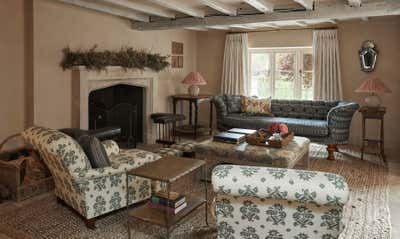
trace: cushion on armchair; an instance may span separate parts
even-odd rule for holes
[[[103,145],[96,137],[87,135],[82,135],[78,140],[78,142],[84,151],[88,158],[93,169],[94,168],[101,168],[106,167],[111,165],[110,161],[107,155],[107,153]]]

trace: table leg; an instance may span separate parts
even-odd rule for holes
[[[384,162],[386,162],[386,157],[384,151],[384,120],[382,117],[381,122],[380,137],[381,142],[380,145],[380,151],[382,152],[380,152]]]
[[[213,103],[214,102],[210,101],[210,117],[209,121],[210,135],[212,135],[213,117]]]
[[[194,136],[195,140],[197,138],[197,134],[198,120],[198,104],[197,102],[193,103],[195,104],[195,109],[194,124]]]
[[[205,218],[206,226],[209,226],[208,219],[208,198],[207,181],[207,168],[205,164],[203,167],[204,174],[203,172],[203,174],[205,178],[204,182],[205,194]]]
[[[365,159],[364,158],[364,154],[365,140],[365,119],[363,116],[362,123],[362,139],[361,154],[361,160]]]
[[[189,101],[189,125],[192,125],[192,103],[193,102]]]

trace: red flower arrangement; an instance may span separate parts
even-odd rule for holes
[[[276,123],[278,122],[274,122],[272,123],[268,126],[268,130],[267,130],[269,134],[273,135],[275,133],[287,134],[289,131],[287,125],[282,123],[283,124]]]

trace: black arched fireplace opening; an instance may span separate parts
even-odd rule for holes
[[[124,84],[120,84],[112,86],[106,88],[93,91],[89,94],[89,129],[97,129],[109,126],[117,126],[121,128],[121,135],[116,140],[121,147],[131,148],[136,147],[136,143],[143,142],[143,119],[144,87],[133,86]]]

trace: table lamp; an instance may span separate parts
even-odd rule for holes
[[[378,95],[376,94],[387,93],[391,93],[391,90],[385,86],[385,85],[379,78],[373,77],[375,78],[369,78],[365,81],[363,82],[359,88],[355,90],[355,92],[360,93],[369,93],[371,94],[366,97],[365,98],[365,102],[367,106],[374,107],[379,107],[381,103],[381,101]]]
[[[199,72],[191,72],[186,76],[182,82],[183,83],[189,85],[188,91],[190,96],[198,96],[199,94],[200,88],[199,90],[199,85],[206,85],[207,83],[204,79]]]

